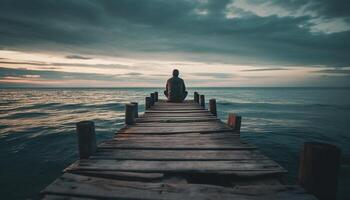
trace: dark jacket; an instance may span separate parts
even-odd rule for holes
[[[170,101],[183,101],[183,100],[186,95],[185,96],[186,90],[185,84],[183,80],[183,79],[175,76],[169,79],[168,80],[166,86],[167,96]]]

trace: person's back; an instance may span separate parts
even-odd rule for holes
[[[166,89],[164,93],[167,97],[169,102],[181,102],[186,98],[187,94],[186,88],[184,83],[183,79],[182,79],[178,77],[179,73],[179,71],[175,69],[173,72],[173,77],[167,80]]]

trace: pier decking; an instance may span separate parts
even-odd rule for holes
[[[86,200],[97,199],[190,199],[194,200],[199,199],[264,199],[268,200],[279,199],[309,200],[317,198],[308,194],[297,185],[284,185],[281,180],[281,176],[287,172],[281,166],[258,151],[256,147],[241,140],[239,131],[220,121],[217,117],[194,101],[187,101],[183,103],[169,103],[159,100],[131,125],[127,125],[119,131],[112,140],[99,144],[97,150],[87,159],[80,159],[64,170],[64,174],[42,191],[42,198],[47,200],[56,199]]]

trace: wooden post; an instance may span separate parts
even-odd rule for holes
[[[76,130],[78,138],[79,154],[80,158],[83,159],[90,157],[96,150],[97,149],[95,133],[95,126],[93,121],[81,121],[76,124]]]
[[[199,103],[199,96],[198,92],[194,92],[194,101],[197,103]]]
[[[134,112],[134,117],[137,118],[138,118],[138,102],[130,102],[130,103],[135,105]]]
[[[217,110],[216,103],[216,99],[210,99],[209,102],[209,109],[211,113],[215,116],[217,116]]]
[[[131,125],[135,123],[135,107],[137,107],[133,104],[125,104],[125,124],[127,125]]]
[[[205,96],[204,95],[200,95],[200,103],[201,107],[205,108]]]
[[[227,122],[228,126],[232,127],[235,130],[233,131],[237,131],[240,132],[241,126],[241,118],[242,120],[241,116],[236,115],[233,113],[229,113]]]
[[[145,97],[145,110],[146,110],[150,109],[151,105],[151,97]]]
[[[152,107],[155,103],[155,94],[153,93],[150,94],[151,100],[151,105]]]
[[[336,199],[337,183],[338,174],[340,163],[340,158],[341,150],[337,147],[333,145],[329,144],[312,142],[306,142],[301,153],[300,161],[299,174],[299,182],[306,190],[308,192],[315,195],[319,200],[325,200]]]
[[[155,100],[155,102],[158,102],[158,92],[154,92]]]

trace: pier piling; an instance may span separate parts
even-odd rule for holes
[[[131,104],[125,104],[125,124],[127,125],[131,125],[135,123],[135,110],[136,106],[137,105],[129,103]]]
[[[95,130],[95,126],[93,121],[81,121],[76,124],[76,130],[78,138],[79,154],[79,155],[81,159],[88,158],[96,151],[97,147],[96,143]]]
[[[202,108],[205,108],[205,96],[204,95],[200,95],[200,104]]]
[[[237,131],[240,132],[241,126],[241,116],[239,116],[233,113],[229,113],[227,122],[228,126],[232,127],[235,130],[233,131]]]
[[[145,97],[145,110],[146,110],[150,109],[151,105],[151,97]]]
[[[137,118],[138,118],[138,102],[130,102],[130,103],[135,105],[134,112],[134,117]]]
[[[154,98],[155,102],[158,102],[158,92],[154,92]]]
[[[217,116],[217,110],[216,103],[216,99],[210,99],[209,102],[209,111],[215,116]]]
[[[199,103],[199,96],[198,92],[194,92],[194,102]]]
[[[152,107],[155,103],[155,94],[153,93],[150,94],[151,101],[151,105]]]
[[[304,144],[300,159],[299,178],[299,184],[303,186],[308,192],[314,194],[319,200],[323,200],[336,199],[337,184],[337,180],[340,163],[340,156],[341,152],[339,148],[335,146],[330,144],[311,142],[306,142]]]

